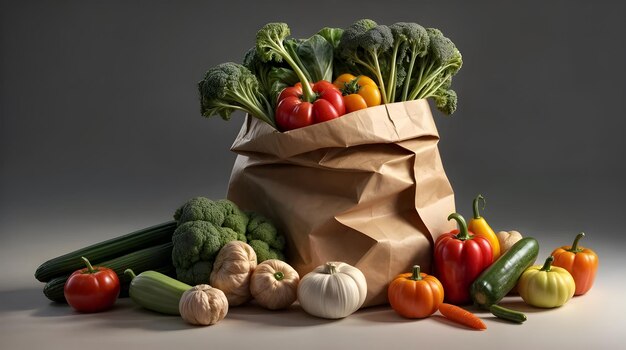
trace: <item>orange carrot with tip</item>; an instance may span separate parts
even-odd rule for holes
[[[450,304],[446,303],[442,303],[439,308],[440,313],[444,316],[450,320],[478,330],[484,330],[487,328],[482,320],[472,313],[460,307]]]

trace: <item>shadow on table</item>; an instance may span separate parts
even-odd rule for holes
[[[32,288],[25,288],[10,290],[4,290],[0,291],[0,312],[7,312],[24,311],[36,309],[46,305],[48,301],[43,294],[42,288],[30,287]]]
[[[227,318],[239,320],[243,322],[258,323],[264,326],[291,327],[307,327],[339,322],[342,320],[337,320],[325,319],[312,316],[303,311],[297,303],[284,310],[268,310],[261,307],[252,301],[251,303],[243,306],[229,308]]]

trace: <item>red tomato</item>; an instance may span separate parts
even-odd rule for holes
[[[112,307],[119,295],[120,289],[120,284],[117,274],[111,269],[104,267],[92,267],[87,259],[83,258],[88,268],[78,270],[71,274],[64,286],[64,295],[69,305],[79,312],[96,312],[103,311]]]

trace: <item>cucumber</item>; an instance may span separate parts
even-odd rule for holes
[[[122,288],[130,283],[131,278],[123,273],[128,267],[141,272],[148,270],[158,269],[166,273],[171,273],[173,269],[171,258],[173,244],[171,242],[143,249],[142,249],[102,263],[93,265],[107,267],[115,271],[118,276]],[[65,302],[64,291],[64,286],[70,274],[51,279],[45,286],[43,291],[45,296],[52,301],[59,302]]]
[[[86,256],[94,265],[102,265],[102,262],[113,259],[138,250],[165,243],[171,242],[172,236],[177,226],[176,221],[169,221],[164,223],[146,228],[118,237],[94,244],[49,260],[40,265],[35,272],[35,278],[42,282],[50,282],[53,278],[71,274],[76,270],[84,268],[84,264],[80,257]]]
[[[470,286],[470,294],[475,304],[483,308],[491,311],[495,316],[516,322],[522,322],[527,318],[524,314],[498,306],[493,308],[516,284],[523,271],[533,264],[538,256],[539,246],[537,240],[531,237],[526,237],[515,243],[512,247],[485,270],[481,274]]]
[[[169,315],[180,315],[179,308],[179,303],[183,293],[193,287],[177,280],[155,271],[145,271],[136,276],[131,269],[127,269],[124,273],[132,278],[130,283],[129,294],[132,301],[146,309]]]

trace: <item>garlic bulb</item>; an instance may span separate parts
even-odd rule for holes
[[[226,315],[228,311],[228,302],[224,293],[220,290],[209,285],[203,284],[194,287],[184,292],[179,303],[179,310],[182,317],[186,322],[195,325],[212,325],[222,320]]]
[[[300,282],[298,289],[298,299],[302,308],[308,313],[315,316],[324,318],[335,319],[346,317],[360,308],[364,303],[367,293],[367,285],[366,280],[362,272],[357,268],[342,262],[329,262],[318,267],[303,277]]]
[[[222,247],[215,259],[212,272],[210,276],[210,285],[223,291],[227,298],[230,306],[236,306],[244,303],[251,299],[251,295],[249,285],[251,275],[257,265],[257,256],[252,247],[246,243],[239,241],[231,241]]]

